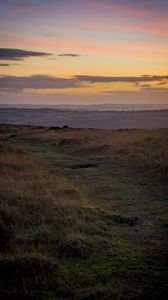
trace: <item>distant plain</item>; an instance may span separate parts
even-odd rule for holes
[[[168,110],[135,110],[131,111],[111,110],[93,110],[89,109],[85,110],[75,109],[53,109],[45,108],[41,109],[23,108],[16,109],[12,108],[4,108],[0,110],[0,123],[22,124],[27,125],[52,126],[60,126],[67,125],[71,127],[80,128],[101,128],[105,129],[144,128],[168,128]]]

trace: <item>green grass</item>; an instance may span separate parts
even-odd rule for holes
[[[1,191],[0,206],[0,299],[70,299],[74,300],[83,299],[123,300],[142,299],[155,300],[166,299],[168,286],[167,255],[168,209],[167,202],[168,188],[167,184],[168,172],[168,130],[164,129],[152,130],[136,130],[122,131],[100,130],[76,130],[72,129],[56,130],[51,130],[44,128],[8,125],[0,125],[0,164],[1,176],[0,187]]]

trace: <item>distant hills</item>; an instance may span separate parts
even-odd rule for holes
[[[35,105],[29,104],[0,104],[0,109],[3,108],[13,108],[20,109],[18,108],[37,109],[54,109],[69,110],[90,111],[126,111],[153,110],[157,110],[168,109],[168,104],[131,104],[133,103],[127,104],[115,104],[104,103],[100,104],[88,104],[84,105],[76,104],[61,104],[53,105],[33,104]]]

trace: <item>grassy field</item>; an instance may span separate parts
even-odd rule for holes
[[[168,265],[167,261],[168,201],[168,129],[142,130],[111,130],[79,129],[39,127],[15,125],[0,125],[0,189],[1,193],[0,202],[0,299],[53,300],[135,300],[163,300],[168,298]]]

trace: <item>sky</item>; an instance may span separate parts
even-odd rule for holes
[[[84,0],[29,0],[0,0],[0,103],[23,104],[66,104],[121,103],[168,104],[168,0]]]

